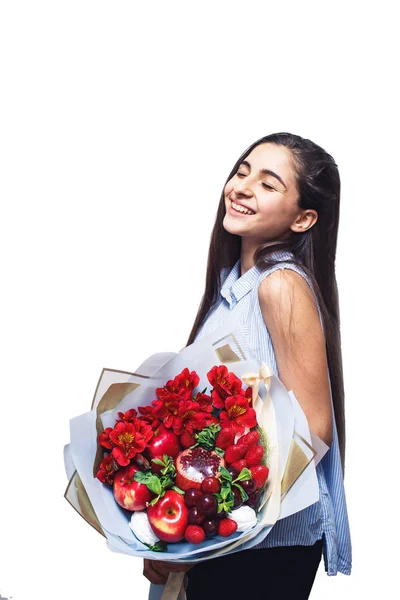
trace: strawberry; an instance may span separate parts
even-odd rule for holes
[[[197,544],[201,543],[205,538],[205,533],[203,529],[198,525],[195,525],[191,524],[186,528],[185,532],[185,536],[186,540],[190,543]]]
[[[223,427],[218,434],[215,441],[215,446],[225,450],[230,446],[233,445],[236,431],[231,427]]]
[[[186,449],[195,444],[197,442],[196,441],[193,434],[186,430],[184,430],[179,439],[181,446]]]
[[[245,459],[241,459],[231,464],[231,466],[237,469],[240,474],[240,472],[241,470],[247,466],[246,461]]]
[[[261,465],[258,465],[250,467],[250,470],[252,475],[252,479],[254,479],[257,485],[257,489],[261,488],[267,480],[268,478],[269,473],[269,469],[267,466]]]
[[[238,441],[246,446],[247,449],[250,449],[252,447],[257,445],[259,441],[259,432],[255,430],[252,430],[246,434],[241,437]]]
[[[260,465],[264,454],[264,450],[263,446],[259,445],[250,448],[247,452],[245,456],[245,459],[248,467],[250,468],[251,466]]]
[[[224,457],[227,463],[230,464],[239,460],[243,458],[247,451],[246,447],[239,443],[238,444],[230,446],[226,449]]]
[[[238,526],[237,522],[230,518],[224,518],[219,521],[218,526],[218,534],[224,537],[228,537],[234,533],[237,530]]]

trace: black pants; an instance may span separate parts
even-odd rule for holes
[[[217,558],[200,562],[188,571],[187,600],[255,600],[269,600],[275,598],[282,600],[308,600],[322,555],[322,538],[312,546],[283,546],[261,549],[252,549],[241,551]]]

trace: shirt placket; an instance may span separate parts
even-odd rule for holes
[[[227,291],[225,297],[229,304],[229,307],[231,311],[237,303],[237,300],[235,296],[233,291],[232,286],[229,289],[229,291]]]

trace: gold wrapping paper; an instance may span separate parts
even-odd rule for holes
[[[77,471],[75,471],[69,482],[64,496],[74,509],[93,527],[102,535],[106,537],[85,489]],[[77,506],[72,493],[72,488],[75,488],[77,500]]]

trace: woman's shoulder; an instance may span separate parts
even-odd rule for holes
[[[259,299],[268,295],[275,295],[292,294],[296,292],[306,294],[318,304],[313,284],[305,269],[297,263],[291,261],[290,259],[294,257],[292,253],[285,253],[284,259],[273,265],[260,270],[256,286]]]
[[[324,333],[324,328],[321,311],[317,295],[315,291],[313,283],[311,279],[303,268],[297,264],[284,260],[260,272],[254,292],[255,296],[253,302],[258,303],[263,314],[267,314],[276,313],[275,309],[279,307],[279,311],[281,318],[286,306],[290,317],[293,307],[296,305],[300,312],[303,311],[306,319],[313,316],[316,308]]]

